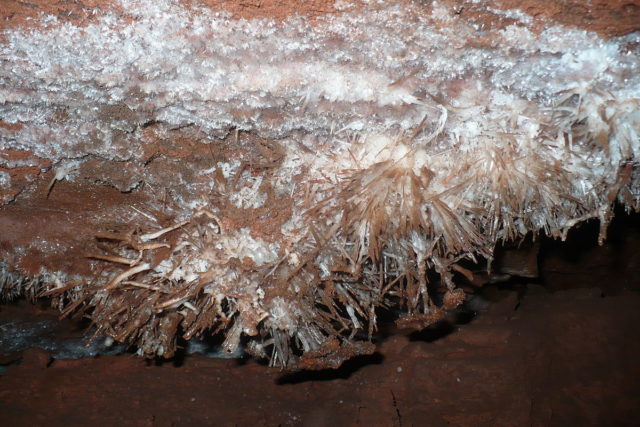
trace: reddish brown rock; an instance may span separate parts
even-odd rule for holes
[[[45,422],[49,425],[88,424],[92,423],[169,425],[173,423],[233,425],[263,424],[270,425],[443,425],[448,424],[482,426],[496,425],[605,424],[634,425],[640,421],[637,381],[640,371],[636,362],[640,356],[640,340],[636,339],[640,299],[635,293],[605,298],[580,291],[568,291],[559,295],[540,294],[523,298],[517,319],[506,319],[503,314],[484,313],[457,332],[431,343],[410,340],[405,336],[391,336],[378,346],[379,354],[354,360],[336,371],[289,373],[283,374],[251,361],[208,359],[200,356],[188,357],[179,368],[170,363],[154,364],[130,356],[104,357],[72,361],[56,361],[44,370],[44,358],[36,357],[41,362],[9,367],[0,380],[0,411],[6,424],[23,425]],[[488,339],[487,325],[491,325],[494,337],[510,337],[507,344]]]

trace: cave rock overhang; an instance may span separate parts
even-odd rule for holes
[[[50,295],[65,312],[86,311],[102,333],[137,345],[143,355],[172,356],[177,334],[188,339],[208,331],[226,331],[225,349],[233,353],[244,335],[253,354],[270,357],[273,365],[332,366],[353,355],[373,351],[369,343],[354,338],[359,330],[370,337],[376,326],[375,308],[385,303],[402,306],[407,324],[430,325],[465,297],[452,278],[460,260],[491,256],[497,242],[540,232],[562,237],[575,225],[593,217],[601,220],[603,241],[615,202],[636,210],[640,207],[639,157],[640,153],[640,34],[604,40],[594,33],[550,24],[544,31],[533,31],[532,18],[518,11],[493,12],[510,22],[490,29],[460,17],[448,6],[381,2],[337,3],[338,13],[311,20],[296,16],[277,23],[269,19],[235,20],[225,14],[174,1],[120,0],[118,12],[106,9],[84,26],[41,15],[33,26],[5,29],[0,50],[0,143],[5,154],[0,164],[3,204],[16,200],[17,171],[23,167],[52,168],[47,196],[61,180],[104,183],[124,192],[149,191],[146,207],[112,215],[122,226],[95,230],[96,248],[87,262],[96,275],[75,275],[55,265],[43,265],[38,281],[15,280],[1,291],[7,296],[27,292]],[[446,290],[443,303],[433,303],[425,271],[436,270]],[[36,191],[28,188],[19,197],[36,197]],[[172,193],[169,204],[158,188]]]

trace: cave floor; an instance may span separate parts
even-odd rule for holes
[[[0,413],[4,425],[386,425],[636,425],[640,424],[640,364],[640,344],[638,328],[640,321],[640,292],[624,290],[609,296],[599,288],[571,289],[550,293],[539,285],[527,285],[517,290],[493,289],[489,306],[468,324],[442,325],[417,334],[398,331],[381,340],[376,354],[350,361],[336,371],[284,373],[248,359],[217,359],[196,355],[162,363],[149,362],[128,354],[71,360],[52,360],[51,355],[42,349],[25,350],[20,363],[8,366],[0,376]],[[34,305],[35,316],[48,316]]]

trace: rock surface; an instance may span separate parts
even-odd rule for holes
[[[376,354],[351,361],[338,370],[284,375],[255,362],[188,356],[178,368],[170,362],[158,365],[129,356],[105,356],[93,359],[48,362],[46,354],[31,351],[20,366],[11,366],[0,378],[0,409],[4,422],[13,425],[66,425],[73,424],[164,425],[187,424],[246,425],[458,425],[462,426],[602,424],[635,425],[640,421],[638,388],[640,345],[637,332],[640,298],[636,293],[602,298],[600,290],[581,289],[551,294],[541,291],[526,295],[518,306],[518,297],[507,292],[476,320],[434,341],[442,332],[390,336],[379,344]]]

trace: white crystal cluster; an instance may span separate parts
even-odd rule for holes
[[[413,128],[426,116],[436,121],[439,113],[429,105],[429,95],[438,95],[463,113],[459,120],[447,123],[449,135],[471,138],[501,124],[504,132],[523,131],[523,123],[500,123],[501,116],[518,120],[525,101],[541,107],[552,107],[563,90],[584,94],[596,89],[609,92],[615,102],[622,103],[638,96],[638,52],[625,50],[638,38],[637,34],[606,42],[592,33],[555,26],[536,36],[522,23],[483,35],[491,39],[482,47],[469,43],[479,36],[479,29],[455,18],[454,11],[435,6],[429,15],[418,6],[374,4],[367,10],[325,18],[314,25],[295,17],[279,25],[267,20],[236,21],[206,10],[181,7],[178,1],[122,1],[124,16],[108,14],[95,23],[81,28],[45,15],[39,28],[6,30],[0,51],[1,115],[4,122],[26,124],[22,129],[3,138],[3,146],[31,150],[41,156],[55,160],[75,154],[92,154],[124,158],[137,155],[136,126],[154,119],[175,127],[194,124],[218,136],[221,130],[240,129],[283,138],[295,130],[325,136],[343,129],[378,134]],[[129,115],[110,114],[115,106],[128,106]],[[120,136],[129,144],[113,142]]]
[[[0,120],[20,128],[0,128],[0,149],[27,150],[56,163],[69,159],[143,160],[141,141],[144,125],[156,123],[168,130],[196,126],[208,144],[240,131],[277,141],[282,157],[266,170],[241,173],[238,191],[225,190],[205,204],[218,235],[199,247],[197,230],[185,230],[182,242],[192,242],[152,269],[148,277],[188,283],[209,280],[204,292],[217,302],[210,307],[193,292],[154,307],[177,310],[188,321],[205,307],[222,313],[217,318],[228,331],[228,347],[234,350],[242,335],[261,337],[260,352],[271,345],[273,357],[287,366],[286,345],[291,338],[305,352],[317,351],[333,336],[375,325],[375,307],[406,275],[405,304],[410,313],[428,314],[434,309],[426,289],[424,269],[435,268],[452,293],[451,270],[459,259],[491,254],[497,240],[519,238],[530,232],[562,236],[578,222],[599,217],[604,234],[616,201],[636,210],[640,205],[640,33],[606,41],[593,33],[552,25],[538,34],[530,30],[531,19],[517,10],[507,14],[516,23],[489,32],[433,1],[428,8],[418,3],[371,1],[355,10],[321,18],[312,24],[297,16],[280,23],[267,20],[232,20],[228,16],[166,0],[120,0],[125,14],[108,13],[84,28],[43,15],[39,27],[5,30],[0,48]],[[227,230],[220,222],[222,201],[249,212],[264,207],[272,195],[291,199],[291,216],[270,243],[251,236],[248,229]],[[337,271],[354,277],[382,275],[386,283],[364,290],[350,282],[334,283]],[[237,158],[217,163],[224,180],[233,181],[242,164]],[[333,318],[329,323],[313,319],[314,307],[322,305]],[[194,186],[192,200],[184,200],[184,216],[202,198]],[[252,274],[238,266],[245,258],[251,259]],[[264,189],[265,182],[273,186],[271,196]],[[325,293],[309,286],[330,287]]]

